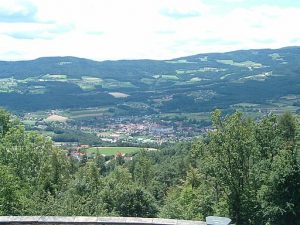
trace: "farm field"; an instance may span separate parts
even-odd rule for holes
[[[96,153],[110,156],[119,153],[129,154],[138,152],[138,151],[142,149],[138,147],[93,147],[85,150],[88,154],[91,153],[89,154],[93,153],[96,154]]]

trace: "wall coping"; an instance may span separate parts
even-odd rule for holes
[[[152,218],[127,217],[97,217],[75,216],[66,216],[68,217],[60,216],[0,216],[0,224],[69,224],[73,225],[86,224],[97,225],[101,224],[112,225],[122,225],[126,224],[141,225],[206,225],[206,223],[201,221],[183,220],[172,219]]]

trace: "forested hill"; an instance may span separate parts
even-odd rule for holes
[[[89,75],[102,78],[117,78],[123,80],[129,80],[133,78],[140,78],[149,77],[158,74],[176,73],[176,69],[199,69],[202,67],[218,67],[236,69],[246,67],[268,67],[271,69],[285,68],[287,64],[295,69],[299,69],[300,47],[285,47],[287,48],[275,49],[242,50],[224,53],[217,53],[201,54],[169,60],[130,60],[108,61],[96,61],[87,59],[68,56],[64,57],[46,57],[25,61],[0,61],[0,77],[14,76],[16,78],[27,78],[33,76],[37,76],[49,74],[64,74],[70,76],[70,78],[80,78],[85,75]],[[194,74],[202,75],[200,71],[187,71]]]
[[[225,109],[238,104],[248,103],[255,104],[277,103],[284,98],[294,96],[294,106],[300,105],[298,100],[300,79],[300,47],[287,47],[278,49],[244,50],[225,53],[218,53],[202,54],[169,60],[128,60],[99,62],[91,60],[72,57],[49,57],[26,61],[0,62],[0,105],[13,110],[35,110],[57,108],[69,108],[126,105],[130,107],[131,103],[140,103],[156,112],[189,112],[210,111],[216,107]],[[110,95],[115,92],[121,92],[122,98]]]

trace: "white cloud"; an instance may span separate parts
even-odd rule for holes
[[[25,0],[1,0],[0,10],[1,12],[5,12],[9,15],[10,14],[18,13],[23,14],[27,14],[31,12],[32,11],[32,7],[33,5],[29,2]]]
[[[118,0],[24,0],[20,1],[0,0],[0,59],[27,59],[45,56],[71,55],[99,60],[112,59],[132,59],[142,58],[165,59],[206,52],[214,52],[254,48],[280,47],[290,45],[300,45],[300,31],[297,27],[297,23],[300,19],[300,8],[285,8],[267,5],[262,5],[250,8],[234,8],[219,13],[220,5],[217,11],[214,6],[199,0],[151,0],[128,0],[124,1]],[[11,12],[12,16],[22,12],[31,12],[31,18],[34,14],[35,21],[31,21],[9,23],[1,20],[1,12]]]

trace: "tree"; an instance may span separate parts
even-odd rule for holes
[[[279,128],[283,137],[286,141],[294,141],[296,133],[296,126],[295,119],[291,113],[290,112],[286,112],[281,116],[279,118]]]
[[[50,194],[54,196],[61,191],[64,186],[66,185],[70,178],[69,173],[70,164],[67,158],[63,157],[63,153],[60,150],[56,149],[52,149],[48,154],[47,158],[45,158],[38,174],[38,190],[45,193]]]
[[[143,155],[134,160],[134,167],[133,176],[135,180],[145,188],[146,188],[149,183],[152,179],[153,173],[152,168],[152,164],[150,160],[143,154]]]
[[[206,150],[203,156],[203,170],[206,174],[215,178],[222,188],[223,192],[227,197],[230,215],[231,218],[238,224],[247,224],[251,213],[250,213],[254,193],[252,193],[251,188],[253,177],[252,169],[259,156],[255,136],[254,127],[254,123],[249,119],[244,118],[241,113],[237,112],[232,115],[228,116],[222,121],[220,111],[216,110],[212,115],[213,125],[215,130],[209,133],[209,142]]]
[[[261,185],[259,188],[258,200],[261,210],[260,214],[264,221],[274,225],[287,224],[296,225],[300,224],[300,175],[300,167],[298,155],[298,150],[297,142],[299,142],[299,136],[297,136],[297,125],[295,117],[290,113],[285,113],[277,119],[269,129],[277,133],[269,141],[269,146],[273,146],[273,148],[277,150],[272,150],[269,158],[263,158],[260,162],[261,167],[259,176]],[[268,136],[264,135],[265,139]]]
[[[0,109],[0,138],[5,135],[11,126],[10,115],[8,112],[2,109]]]
[[[198,184],[197,188],[193,187],[188,181],[182,186],[176,187],[169,191],[165,204],[162,209],[160,213],[160,217],[167,218],[174,218],[190,220],[205,220],[205,217],[213,214],[213,209],[215,201],[213,193],[213,189],[203,180]]]
[[[300,168],[299,163],[295,160],[295,156],[288,151],[284,150],[280,150],[280,152],[274,157],[268,177],[265,182],[260,188],[258,194],[261,207],[261,213],[263,220],[270,224],[279,225],[283,224],[296,225],[300,225]]]
[[[98,169],[100,174],[103,175],[106,173],[105,158],[105,157],[100,154],[97,153],[95,161],[96,161],[96,165]]]
[[[116,210],[119,215],[123,216],[144,217],[155,217],[158,211],[157,207],[155,203],[155,200],[151,194],[146,191],[142,188],[134,185],[129,185],[131,186],[125,186],[118,194],[117,192],[117,196],[116,201],[117,199]]]
[[[15,175],[9,167],[0,165],[0,215],[6,216],[11,215],[17,215],[20,213],[21,209],[20,195],[19,191],[18,191],[20,187],[19,185],[19,181]]]
[[[245,118],[241,113],[237,112],[222,119],[221,113],[218,109],[212,116],[214,130],[211,131],[205,141],[201,140],[195,142],[191,150],[191,164],[194,168],[198,168],[199,176],[204,176],[207,183],[208,187],[213,188],[216,198],[213,208],[215,213],[222,213],[221,206],[228,209],[228,215],[237,225],[260,224],[298,224],[299,206],[300,179],[297,143],[299,142],[297,134],[297,127],[295,118],[289,113],[285,114],[279,118],[274,115],[270,115],[256,122],[250,119]],[[197,180],[195,174],[190,172],[187,181],[194,186]]]

